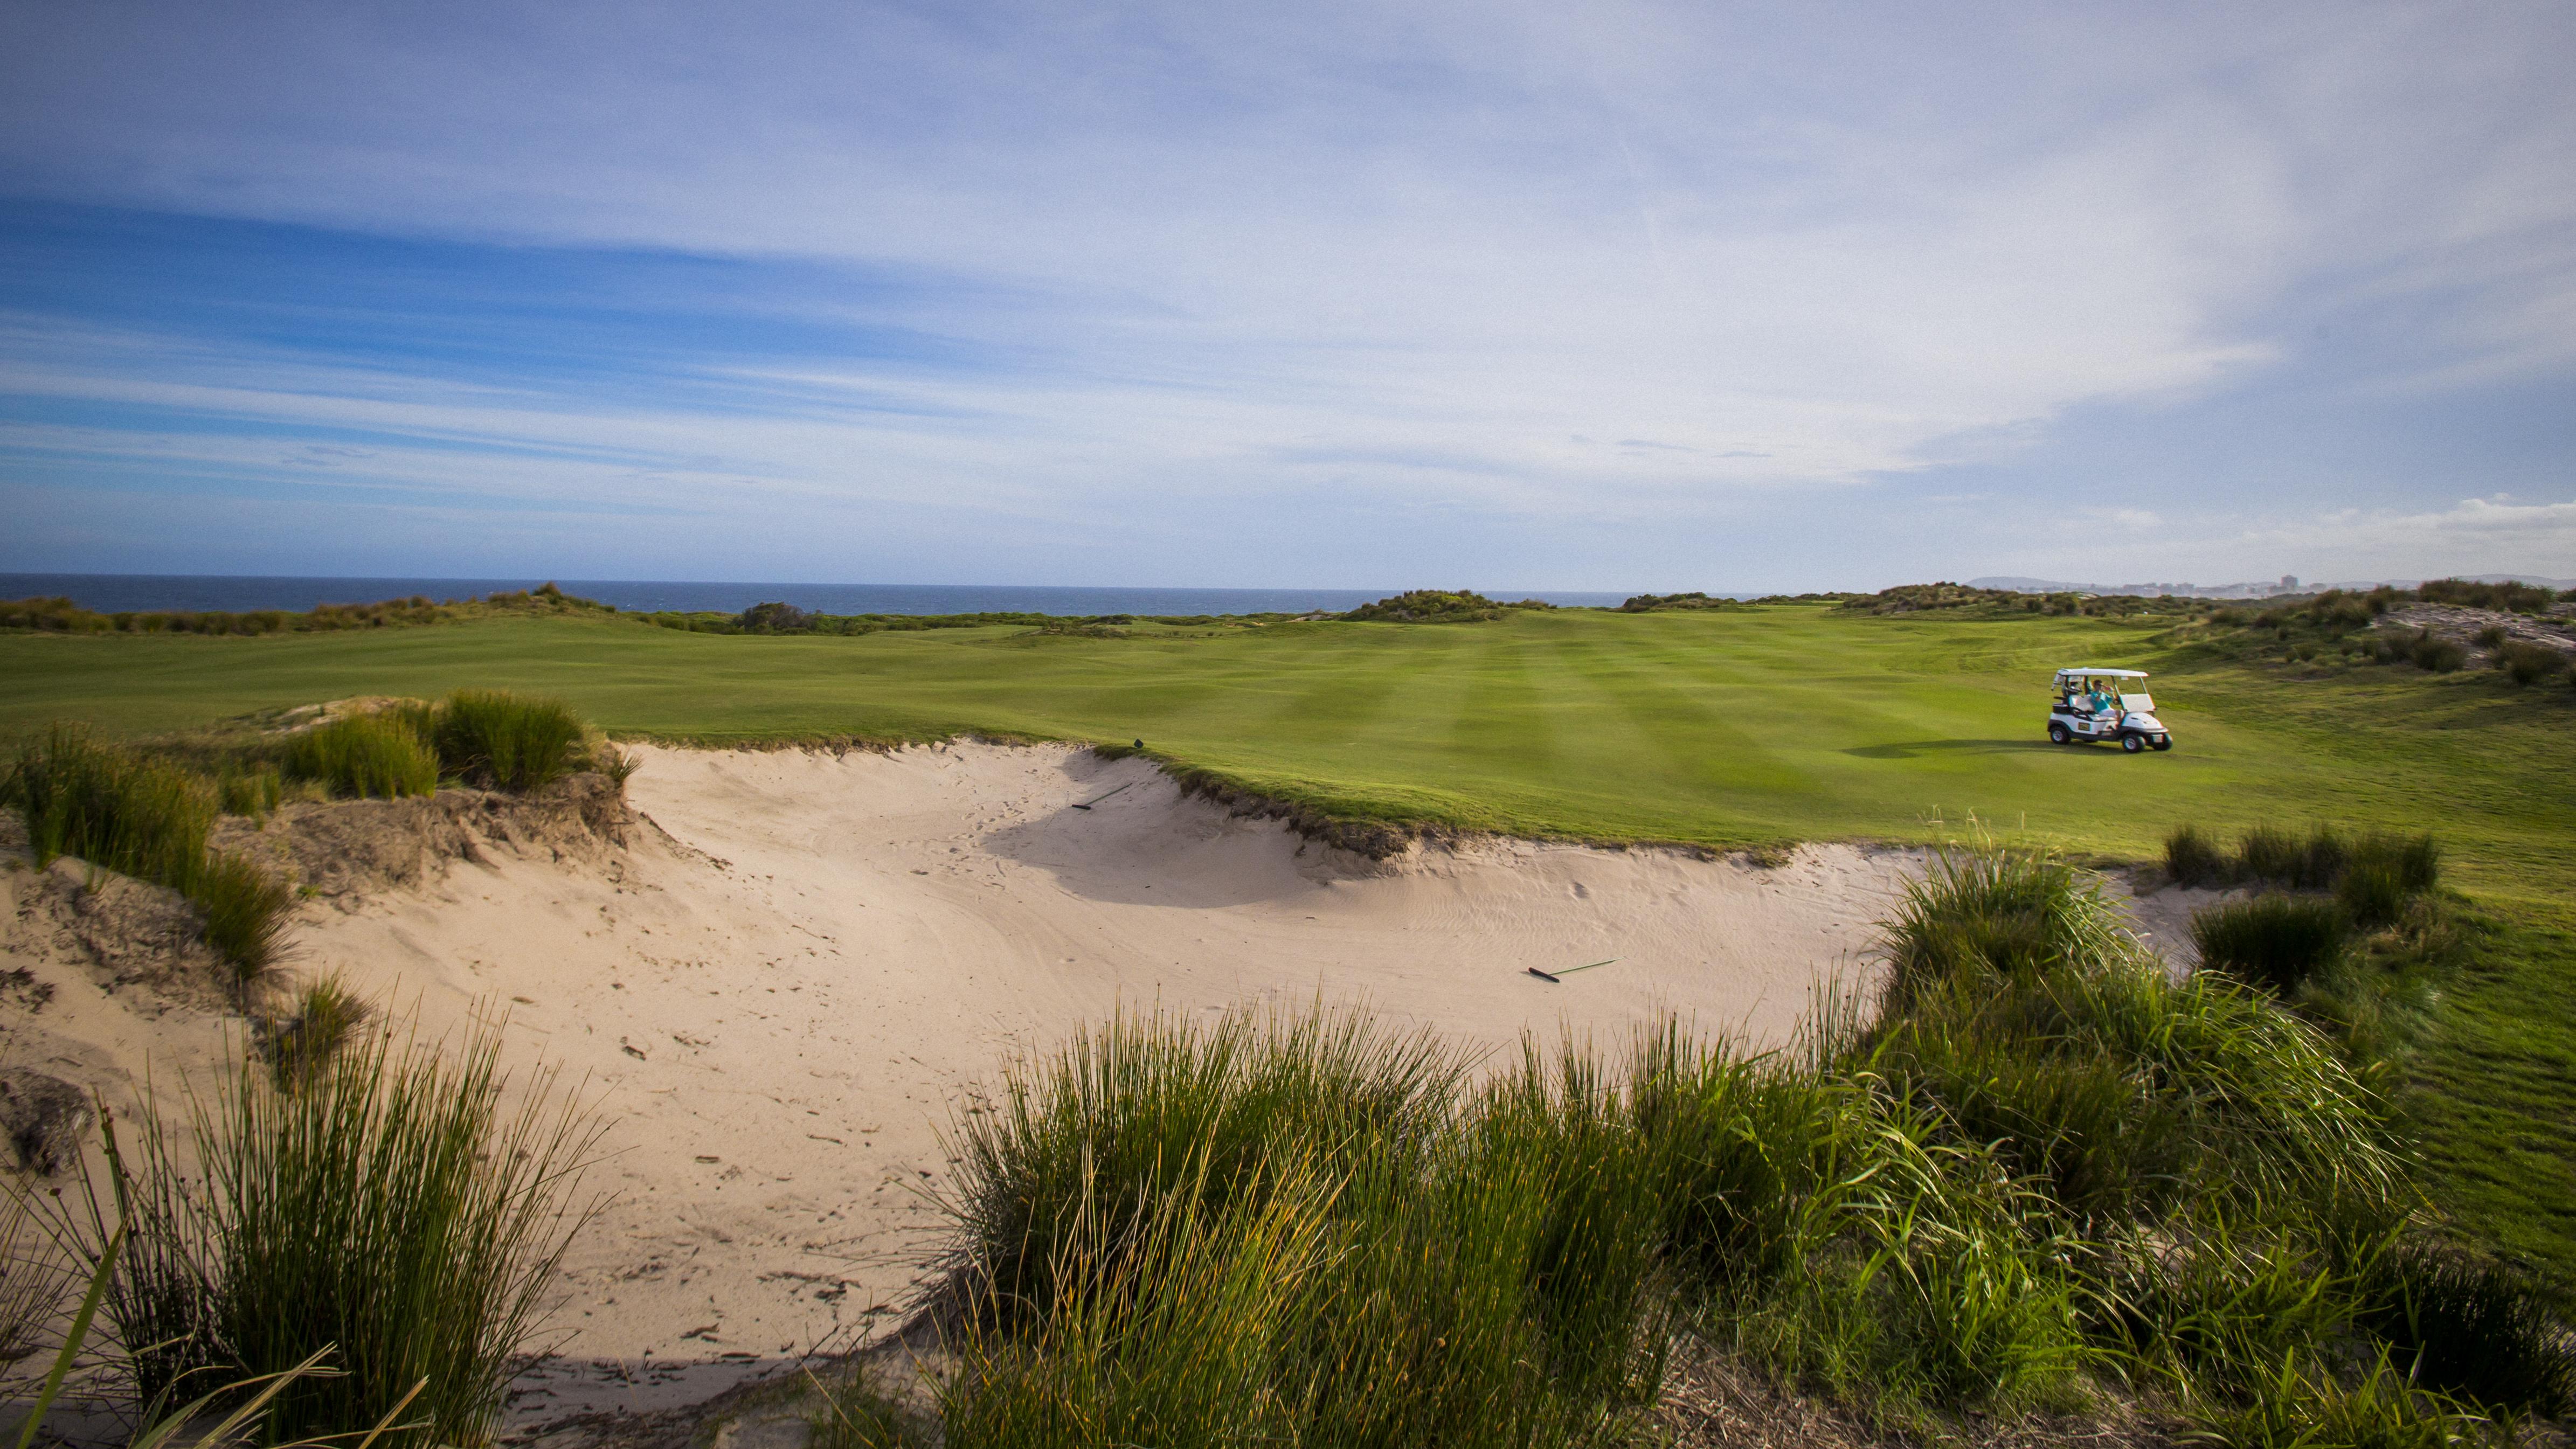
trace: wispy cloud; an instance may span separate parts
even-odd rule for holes
[[[459,4],[430,15],[299,3],[198,11],[112,3],[12,10],[0,56],[0,188],[22,220],[0,231],[0,489],[372,487],[417,503],[634,508],[637,558],[685,544],[661,519],[767,506],[842,520],[774,543],[795,572],[978,568],[1107,508],[1164,515],[1090,557],[1119,576],[1176,579],[1175,541],[1295,533],[1317,502],[1398,521],[1415,504],[1481,516],[1533,583],[1626,585],[1570,528],[1655,527],[1698,548],[1707,584],[1889,581],[2027,547],[2112,507],[2144,543],[2361,549],[2259,525],[2347,505],[2358,473],[2333,439],[2403,394],[2425,455],[2506,413],[2529,443],[2500,469],[2517,488],[2576,448],[2530,419],[2576,402],[2576,95],[2576,15],[2552,4],[2198,7],[2100,13],[2010,6],[1852,17],[1683,5],[974,8],[789,3],[665,8]],[[2390,509],[2444,510],[2462,482],[2381,463],[2367,481]],[[2197,450],[2222,435],[2277,461],[2256,487],[2211,473]],[[865,521],[887,507],[948,520],[891,544]],[[1809,542],[1744,561],[1719,551],[1753,527]],[[1816,541],[1862,497],[1887,533]],[[1268,565],[1317,583],[1344,562],[1329,550]],[[1980,521],[1936,500],[1965,493],[2008,500]],[[1429,568],[1455,531],[1417,540]]]

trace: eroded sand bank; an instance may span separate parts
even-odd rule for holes
[[[1181,795],[1153,766],[1065,749],[964,744],[887,754],[646,750],[628,796],[643,820],[604,859],[487,848],[423,881],[303,914],[295,972],[340,971],[368,997],[410,1005],[433,1033],[481,1008],[506,1010],[511,1057],[554,1062],[597,1097],[614,1124],[591,1184],[615,1195],[565,1263],[559,1362],[529,1383],[520,1422],[584,1408],[651,1407],[710,1390],[750,1365],[838,1342],[899,1303],[919,1272],[947,1167],[939,1134],[1018,1047],[1044,1048],[1121,1007],[1207,1015],[1231,1006],[1366,1003],[1384,1020],[1496,1051],[1569,1031],[1615,1042],[1668,1009],[1759,1046],[1787,1040],[1820,982],[1861,980],[1874,923],[1921,860],[1918,853],[1810,846],[1777,870],[1674,853],[1484,840],[1375,863]],[[212,1005],[80,969],[60,952],[13,937],[10,951],[55,990],[41,1011],[9,1021],[9,1061],[100,1085],[208,1067],[237,1025]],[[1552,986],[1524,972],[1618,961]]]

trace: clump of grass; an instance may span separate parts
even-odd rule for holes
[[[222,813],[261,819],[276,809],[284,798],[284,781],[276,767],[264,761],[245,764],[227,759],[218,769],[215,786]]]
[[[70,1272],[50,1234],[44,1232],[27,1190],[16,1179],[0,1180],[0,1372],[33,1354],[64,1304],[70,1284]]]
[[[2554,1419],[2576,1408],[2576,1348],[2548,1304],[2528,1283],[2498,1266],[2420,1248],[2398,1247],[2379,1254],[2362,1272],[2360,1322],[2384,1343],[2409,1379],[2492,1411]]]
[[[2423,632],[2407,646],[2406,657],[2419,668],[2427,671],[2443,673],[2455,672],[2468,662],[2467,648],[2457,641],[2434,636],[2429,630]]]
[[[7,782],[6,797],[24,813],[39,865],[65,855],[174,889],[201,911],[204,938],[245,988],[273,965],[282,948],[294,897],[291,889],[244,857],[208,849],[207,840],[220,803],[214,787],[180,769],[94,738],[74,727],[57,726],[42,739],[23,745]]]
[[[398,713],[349,715],[295,735],[286,752],[287,769],[298,778],[320,782],[336,795],[394,799],[432,793],[436,788],[440,761],[414,723]]]
[[[498,1031],[476,1027],[452,1056],[413,1038],[397,1050],[391,1032],[366,1037],[289,1091],[279,1091],[270,1068],[250,1056],[206,1098],[192,1098],[184,1130],[146,1106],[130,1154],[108,1129],[109,1189],[126,1243],[104,1302],[141,1394],[157,1397],[202,1368],[245,1377],[286,1372],[336,1344],[338,1374],[294,1380],[272,1401],[265,1432],[284,1439],[384,1422],[401,1403],[434,1443],[479,1444],[491,1436],[516,1356],[530,1344],[542,1295],[583,1212],[569,1199],[599,1129],[546,1075],[516,1092],[497,1067]],[[110,1237],[106,1207],[93,1187],[89,1221],[101,1245]]]
[[[2515,640],[2496,648],[2495,664],[2516,685],[2525,687],[2540,684],[2570,670],[2569,657],[2560,651],[2538,644]]]
[[[932,1441],[917,1429],[901,1406],[880,1390],[863,1364],[814,1382],[818,1402],[808,1418],[809,1449],[922,1449]]]
[[[8,796],[24,813],[39,866],[65,854],[125,874],[185,891],[201,865],[217,806],[212,791],[182,771],[96,739],[77,727],[57,725],[44,738],[22,745],[8,783]]]
[[[2334,902],[2271,894],[2203,909],[2193,915],[2191,930],[2203,969],[2220,971],[2286,996],[2331,967],[2343,955],[2351,930],[2343,910]]]
[[[459,690],[446,697],[436,709],[430,734],[442,769],[476,784],[519,794],[540,789],[576,769],[584,730],[579,717],[562,701],[493,690]]]
[[[262,1046],[278,1089],[293,1091],[320,1077],[372,1016],[372,1009],[335,973],[308,983],[296,996],[290,1010],[267,1027]]]
[[[2191,823],[2184,823],[2169,834],[2164,845],[2164,865],[2168,878],[2178,884],[2190,887],[2224,884],[2232,874],[2233,862],[2220,844]]]
[[[228,852],[208,851],[187,893],[202,913],[204,940],[232,970],[236,987],[244,993],[276,966],[285,951],[289,919],[296,897],[289,882],[266,871],[246,857]]]

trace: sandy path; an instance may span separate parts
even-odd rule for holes
[[[885,755],[647,750],[629,798],[654,824],[608,869],[490,852],[425,889],[391,892],[352,912],[307,912],[297,970],[342,970],[368,995],[414,1005],[430,1030],[450,1029],[479,1004],[507,1008],[512,1057],[553,1061],[598,1096],[615,1123],[593,1184],[616,1195],[567,1260],[559,1362],[528,1385],[520,1423],[587,1408],[660,1406],[712,1391],[744,1370],[850,1336],[904,1297],[937,1220],[924,1196],[945,1182],[939,1130],[1016,1047],[1047,1046],[1122,1006],[1201,1014],[1240,1004],[1368,1003],[1384,1019],[1495,1049],[1569,1029],[1614,1042],[1668,1008],[1762,1045],[1787,1039],[1819,981],[1856,974],[1873,928],[1917,855],[1824,846],[1774,871],[1676,854],[1488,841],[1381,866],[1181,796],[1151,765],[1060,749],[962,745]],[[224,1018],[198,1010],[121,1023],[115,999],[67,981],[36,1051],[93,1078],[147,1049],[159,1073],[213,1061]],[[1550,986],[1523,973],[1611,958],[1619,962]]]

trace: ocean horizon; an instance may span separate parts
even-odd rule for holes
[[[26,573],[0,573],[0,598],[64,597],[98,612],[307,610],[318,604],[359,604],[418,595],[445,602],[555,583],[565,592],[634,612],[668,611],[737,613],[758,603],[777,601],[818,613],[918,615],[1013,612],[1079,617],[1106,615],[1213,615],[1344,611],[1402,590],[1321,588],[1243,589],[1069,586],[848,584],[739,581],[592,580],[530,577],[474,578]],[[1617,606],[1629,594],[1582,591],[1479,589],[1497,600],[1536,598],[1564,606]]]

